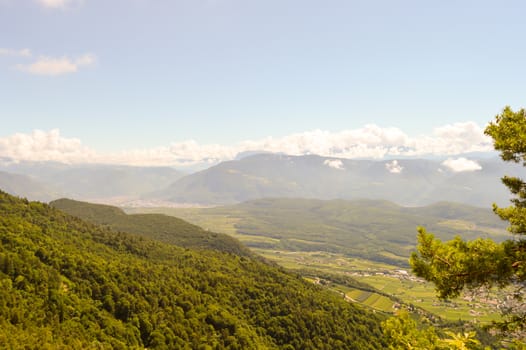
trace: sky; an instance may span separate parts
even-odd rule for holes
[[[507,104],[514,109],[523,108],[526,90],[525,1],[465,1],[377,0],[362,1],[260,0],[0,0],[0,156],[20,160],[45,160],[179,166],[233,159],[241,152],[264,151],[352,158],[375,158],[442,155],[454,157],[459,154],[491,150],[491,141],[483,135],[484,128]]]

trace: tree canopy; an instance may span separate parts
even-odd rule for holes
[[[526,182],[520,178],[504,176],[502,181],[512,194],[511,206],[504,208],[493,205],[493,210],[500,218],[509,222],[510,238],[499,244],[489,239],[478,239],[471,241],[464,241],[458,237],[448,242],[441,242],[423,228],[418,228],[418,251],[412,254],[410,262],[416,275],[434,283],[439,297],[443,298],[456,297],[465,289],[475,289],[481,287],[510,287],[508,298],[501,308],[506,320],[501,326],[505,331],[526,331],[526,306],[524,302],[526,283]],[[526,167],[526,113],[524,109],[515,112],[507,106],[485,129],[485,134],[493,138],[495,149],[499,151],[501,158],[505,161],[520,163]]]
[[[250,256],[242,256],[214,249],[191,249],[165,243],[87,223],[45,204],[18,199],[0,191],[0,348],[17,349],[331,349],[375,349],[384,348],[380,326],[380,317],[347,302],[340,296],[304,280],[299,276]]]

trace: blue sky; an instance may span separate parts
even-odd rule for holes
[[[47,148],[60,143],[59,151],[90,153],[95,159],[104,153],[114,156],[134,150],[144,155],[168,150],[180,158],[184,149],[199,149],[204,159],[216,147],[225,159],[240,150],[248,150],[247,142],[262,148],[275,150],[289,140],[302,142],[345,135],[359,139],[370,123],[382,130],[372,134],[402,134],[409,140],[392,144],[381,141],[382,147],[421,143],[427,138],[437,138],[437,128],[468,126],[468,135],[479,132],[507,104],[516,109],[523,107],[526,88],[526,22],[523,17],[526,5],[523,1],[406,1],[187,0],[0,0],[0,157],[24,152],[7,149],[21,140],[31,140],[33,149],[45,138]],[[481,149],[483,141],[475,137],[473,142]],[[366,141],[368,149],[377,144]],[[320,148],[313,145],[308,153]],[[334,156],[349,154],[342,151]]]

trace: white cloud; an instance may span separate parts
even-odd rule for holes
[[[41,56],[38,60],[33,63],[25,65],[21,64],[16,65],[17,69],[31,74],[53,76],[65,74],[74,73],[78,71],[80,67],[93,65],[96,61],[96,57],[91,54],[86,54],[84,55],[73,59],[66,56],[59,58]]]
[[[45,7],[50,8],[57,8],[55,9],[61,8],[65,8],[75,3],[79,3],[82,1],[80,0],[36,0],[36,2]]]
[[[6,56],[25,57],[31,57],[31,52],[30,50],[26,48],[22,49],[1,48],[0,49],[0,56]]]
[[[483,134],[483,129],[473,122],[465,122],[452,124],[436,128],[433,133],[433,136],[422,136],[411,140],[408,147],[414,151],[407,152],[408,155],[438,154],[445,155],[450,155],[473,152],[488,151],[493,149],[491,138]]]
[[[435,129],[432,136],[410,137],[398,128],[384,128],[374,125],[367,125],[362,128],[333,133],[326,131],[316,130],[287,136],[280,139],[269,138],[256,141],[247,141],[239,145],[246,150],[263,150],[273,152],[281,152],[293,155],[312,154],[317,154],[322,156],[344,158],[375,158],[380,159],[388,155],[394,156],[451,155],[479,151],[489,151],[493,149],[491,139],[483,134],[483,129],[471,122],[448,125]]]
[[[4,157],[17,161],[23,160],[32,161],[54,161],[68,163],[106,163],[136,165],[190,165],[205,162],[211,163],[234,158],[237,153],[234,148],[218,145],[200,145],[193,141],[187,141],[164,147],[140,150],[130,150],[112,153],[99,153],[83,145],[80,139],[63,137],[58,129],[47,131],[36,130],[29,134],[19,133],[0,139],[0,158]]]
[[[341,160],[337,159],[327,159],[324,161],[324,165],[326,165],[329,167],[340,170],[344,170],[345,169]]]
[[[456,172],[477,171],[482,169],[482,167],[475,161],[467,159],[463,157],[459,157],[461,158],[454,159],[450,158],[446,160],[442,163],[442,165],[450,169],[451,171]]]
[[[472,122],[449,125],[435,129],[433,136],[410,137],[398,128],[382,128],[375,125],[368,125],[362,128],[337,132],[317,130],[294,134],[279,138],[270,137],[258,140],[247,140],[234,145],[200,144],[191,140],[148,149],[139,149],[110,153],[101,153],[93,151],[82,145],[79,139],[62,138],[58,130],[45,131],[36,131],[31,134],[18,134],[0,139],[0,157],[7,157],[19,160],[50,160],[68,162],[90,162],[141,165],[193,165],[201,163],[212,163],[234,159],[238,153],[255,151],[281,153],[292,155],[301,155],[316,154],[324,157],[337,158],[358,158],[381,159],[387,156],[411,156],[444,155],[452,156],[475,151],[489,151],[493,149],[491,140],[483,135],[482,129]],[[447,160],[443,165],[455,171],[478,170],[478,163],[460,158]],[[394,173],[404,170],[397,161],[386,163],[386,169]],[[338,159],[324,165],[344,168]],[[91,64],[95,58],[84,57],[78,61],[84,64]]]
[[[375,125],[368,125],[359,129],[349,130],[333,133],[327,131],[317,130],[294,134],[278,139],[271,138],[255,141],[245,141],[240,145],[247,150],[263,150],[273,152],[280,152],[293,155],[314,154],[330,157],[351,158],[364,157],[381,158],[387,154],[390,148],[400,145],[405,145],[408,141],[408,137],[400,130],[396,128],[381,128]]]
[[[234,159],[238,152],[234,147],[224,146],[215,144],[207,145],[201,145],[192,140],[179,143],[174,143],[166,147],[164,146],[151,149],[125,151],[107,155],[101,155],[99,158],[101,163],[119,163],[133,165],[177,165],[179,166],[192,165],[200,163],[216,163],[221,161]]]
[[[399,164],[397,160],[393,160],[393,161],[385,163],[385,168],[391,173],[397,174],[401,173],[404,168]]]
[[[32,161],[49,160],[69,163],[82,162],[89,162],[96,159],[95,153],[82,145],[80,139],[61,137],[60,133],[58,129],[54,129],[48,132],[36,130],[29,134],[24,134],[18,133],[5,138],[0,138],[0,156],[10,158],[16,160],[28,160]]]

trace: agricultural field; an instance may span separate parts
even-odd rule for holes
[[[443,301],[437,299],[432,285],[426,282],[410,278],[399,278],[395,276],[379,275],[372,276],[355,276],[358,280],[369,284],[383,292],[394,296],[406,302],[419,307],[450,321],[462,320],[485,324],[500,320],[500,316],[497,309],[498,302],[494,293],[490,293],[486,296],[479,295],[471,302],[468,296],[457,298],[453,300]]]
[[[490,293],[486,295],[477,295],[473,301],[469,301],[469,295],[449,301],[442,301],[436,298],[433,285],[411,275],[409,271],[401,269],[396,266],[374,262],[363,259],[349,258],[342,255],[324,252],[300,252],[272,251],[261,249],[253,249],[259,254],[287,268],[297,270],[312,269],[322,272],[344,274],[373,287],[382,294],[357,289],[347,288],[340,286],[336,288],[338,292],[345,293],[349,300],[357,302],[385,312],[395,312],[397,302],[387,297],[389,295],[406,303],[425,310],[439,316],[447,321],[456,321],[460,320],[486,324],[500,319],[497,307],[497,295]]]

